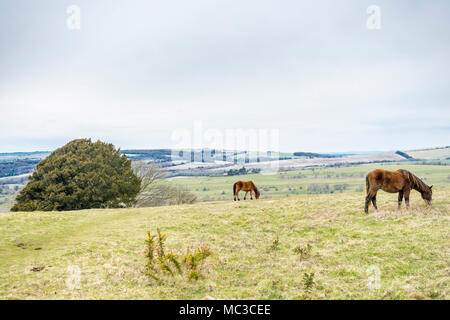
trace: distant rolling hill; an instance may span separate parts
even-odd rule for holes
[[[127,149],[120,151],[134,161],[156,162],[174,175],[216,175],[220,172],[238,169],[244,166],[250,169],[259,168],[264,170],[270,168],[289,170],[294,170],[307,167],[323,166],[352,165],[367,163],[389,162],[397,161],[439,160],[450,161],[450,146],[446,147],[423,149],[418,150],[353,154],[344,153],[340,154],[303,152],[285,153],[266,152],[262,153],[247,151],[235,151],[211,149],[180,150],[166,149]],[[33,152],[0,153],[0,177],[11,177],[31,173],[38,162],[47,156],[51,152],[45,151]],[[279,160],[276,166],[272,165],[274,160]]]

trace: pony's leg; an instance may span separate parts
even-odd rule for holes
[[[378,209],[376,203],[376,192],[374,196],[373,196],[371,200],[372,200],[372,203],[376,211],[378,211]]]
[[[365,202],[365,208],[364,210],[366,214],[368,214],[368,210],[369,204],[371,199],[370,192],[369,192],[366,197]]]
[[[399,192],[398,201],[398,210],[402,209],[401,208],[401,206],[403,198],[403,191],[401,191]]]
[[[246,200],[246,199],[248,192],[247,190],[244,196],[244,200]]]
[[[404,193],[406,208],[409,209],[409,200],[410,190],[406,190]]]
[[[236,197],[238,201],[240,201],[239,197],[239,193],[241,190],[241,189],[238,185],[236,187],[235,198],[236,201]]]
[[[366,197],[365,202],[365,212],[367,215],[368,211],[369,205],[371,201],[373,202],[372,198],[376,197],[376,191],[369,190],[369,191]],[[374,205],[375,209],[377,209],[376,206],[376,199]]]
[[[254,191],[250,190],[250,200],[253,200],[253,192]]]
[[[367,194],[366,198],[366,202],[364,206],[364,211],[365,213],[369,213],[369,208],[370,198],[370,194]]]

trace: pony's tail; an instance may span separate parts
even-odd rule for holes
[[[237,195],[236,194],[236,187],[237,183],[234,183],[233,188],[233,196]]]
[[[370,193],[369,192],[370,185],[369,184],[369,175],[366,175],[366,194]]]

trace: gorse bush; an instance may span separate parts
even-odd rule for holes
[[[197,249],[194,253],[190,253],[189,249],[188,247],[187,252],[183,262],[186,267],[188,271],[188,272],[187,276],[189,280],[197,280],[200,276],[198,271],[197,269],[199,265],[200,262],[204,260],[209,256],[211,255],[211,252],[208,246],[203,246],[198,248]]]
[[[90,139],[81,139],[72,141],[51,153],[48,157],[39,162],[28,183],[16,198],[16,202],[11,211],[32,211],[39,210],[46,211],[59,210],[74,210],[96,208],[114,208],[134,205],[140,190],[141,180],[132,172],[131,161],[112,145],[98,141],[93,143]]]
[[[181,269],[180,264],[178,261],[178,256],[173,253],[165,253],[165,242],[167,238],[167,234],[161,234],[158,228],[157,235],[157,241],[155,247],[155,236],[152,236],[149,231],[147,234],[147,251],[148,267],[154,271],[157,264],[161,270],[169,273],[172,275],[174,274],[173,267],[181,274]]]
[[[201,262],[211,255],[211,251],[208,246],[202,246],[191,252],[188,247],[186,253],[182,258],[177,253],[167,252],[165,242],[167,238],[167,234],[161,233],[158,227],[156,235],[153,235],[149,232],[147,232],[146,247],[146,251],[145,255],[146,259],[146,274],[151,278],[158,281],[162,281],[162,275],[168,275],[173,276],[177,274],[182,275],[186,275],[187,279],[192,280],[197,280],[201,277],[198,268]]]
[[[311,291],[315,284],[315,280],[314,279],[315,273],[304,273],[303,278],[303,284],[306,292],[308,293]]]
[[[294,249],[294,253],[299,254],[300,258],[300,259],[304,259],[310,256],[310,255],[312,249],[312,247],[309,243],[305,246],[297,245]]]
[[[278,235],[272,242],[271,246],[268,248],[267,252],[278,250],[280,242],[279,239]]]

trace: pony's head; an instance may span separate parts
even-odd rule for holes
[[[258,199],[259,199],[260,195],[260,193],[258,189],[257,187],[256,189],[256,185],[254,189],[255,193],[255,198]]]
[[[427,204],[427,205],[431,206],[432,204],[432,186],[431,186],[421,191],[421,195],[424,200]]]

